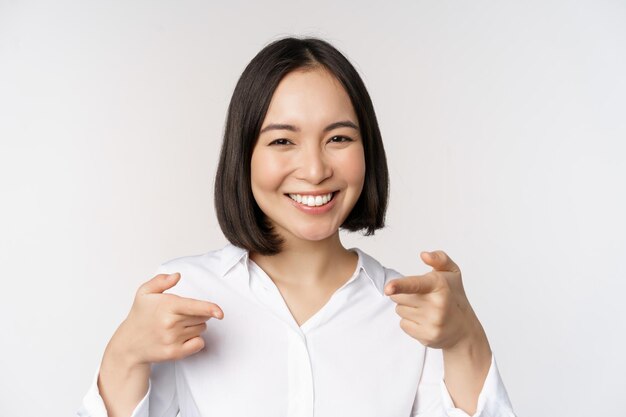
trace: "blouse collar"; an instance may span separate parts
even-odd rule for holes
[[[347,249],[354,251],[358,254],[358,259],[356,271],[363,270],[370,281],[381,295],[384,296],[385,272],[383,266],[375,259],[357,247]],[[246,266],[248,261],[249,253],[247,249],[241,248],[228,242],[221,250],[221,277],[225,278],[230,270],[236,265],[240,263]]]

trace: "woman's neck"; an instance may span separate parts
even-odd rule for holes
[[[338,231],[334,235],[319,241],[309,241],[297,239],[285,239],[283,249],[279,254],[267,256],[254,252],[250,252],[250,258],[266,272],[275,283],[304,289],[314,287],[333,286],[337,282],[349,278],[356,268],[359,255],[344,248],[341,242]]]

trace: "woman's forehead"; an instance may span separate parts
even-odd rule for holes
[[[324,126],[339,120],[349,120],[357,124],[356,116],[349,96],[339,81],[328,70],[318,69],[303,71],[294,71],[286,75],[278,85],[272,97],[264,122],[263,127],[270,124],[288,124],[303,129]]]

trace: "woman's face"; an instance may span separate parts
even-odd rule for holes
[[[326,70],[316,69],[305,71],[300,70],[289,73],[282,79],[274,93],[251,159],[251,185],[255,200],[275,228],[276,232],[288,241],[295,239],[318,241],[334,235],[345,220],[358,199],[363,187],[365,171],[364,149],[356,115],[348,96],[338,80]]]

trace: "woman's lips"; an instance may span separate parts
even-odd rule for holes
[[[333,208],[337,199],[337,194],[340,192],[338,191],[333,192],[330,200],[325,204],[318,206],[310,206],[306,204],[300,203],[294,200],[287,194],[285,196],[292,204],[301,211],[308,214],[322,214],[327,212]],[[312,196],[314,194],[307,194]]]

